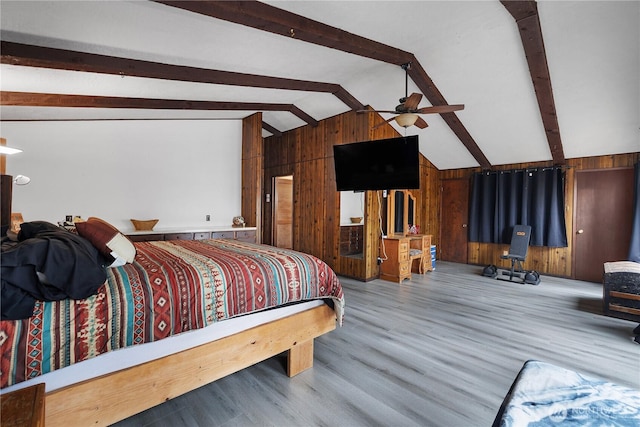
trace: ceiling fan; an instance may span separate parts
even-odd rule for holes
[[[399,99],[400,104],[395,107],[395,110],[360,110],[364,112],[392,113],[397,115],[374,127],[374,129],[394,120],[399,125],[406,128],[410,126],[414,125],[421,129],[427,128],[428,124],[423,118],[418,115],[423,114],[435,114],[452,112],[464,109],[464,104],[450,105],[444,105],[419,108],[418,107],[423,95],[419,93],[413,93],[408,97],[408,71],[410,68],[410,63],[400,65],[405,71],[405,96]]]

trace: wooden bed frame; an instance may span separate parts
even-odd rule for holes
[[[45,394],[45,419],[47,427],[68,426],[70,419],[77,425],[107,426],[221,378],[286,351],[288,359],[287,374],[291,377],[313,366],[314,339],[336,328],[336,315],[333,309],[325,304],[193,348],[139,365],[72,385]]]

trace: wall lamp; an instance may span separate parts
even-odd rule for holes
[[[8,147],[9,146],[0,145],[0,154],[3,154],[10,155],[22,152],[22,150],[16,148]]]
[[[26,185],[30,183],[31,179],[30,177],[23,175],[17,175],[13,180],[14,184],[19,185]]]

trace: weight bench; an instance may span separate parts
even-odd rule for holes
[[[531,226],[525,225],[515,225],[513,231],[509,251],[500,257],[503,259],[507,259],[511,261],[511,266],[509,270],[498,268],[492,265],[485,268],[483,275],[488,276],[502,280],[513,282],[515,278],[520,283],[524,283],[538,285],[540,281],[539,273],[535,271],[528,271],[524,270],[522,264],[525,260],[528,250],[531,233]]]

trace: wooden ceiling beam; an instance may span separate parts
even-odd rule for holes
[[[353,110],[359,110],[365,108],[359,101],[338,84],[291,79],[185,66],[81,52],[2,41],[0,45],[0,61],[4,64],[107,74],[116,75],[179,81],[288,90],[330,93],[334,95]]]
[[[207,0],[186,1],[180,0],[154,0],[155,2],[200,14],[303,41],[398,65],[404,64],[412,55],[408,52],[350,33],[328,25],[258,1],[229,1]]]
[[[282,136],[282,132],[264,121],[262,121],[262,128],[275,136]]]
[[[415,70],[411,77],[430,103],[435,106],[447,104],[445,100],[413,54],[360,36],[296,14],[256,1],[228,1],[206,0],[193,1],[171,0],[153,0],[159,3],[215,18],[303,41],[399,66],[411,62]],[[454,113],[441,114],[445,121],[483,169],[491,168],[490,164],[477,144]]]
[[[290,104],[239,102],[232,102],[162,99],[79,95],[3,91],[0,94],[0,105],[11,106],[79,107],[94,108],[120,108],[174,110],[215,110],[256,111],[288,111],[314,127],[318,125],[317,121],[294,105]]]
[[[501,0],[501,2],[507,10],[514,18],[517,24],[522,42],[535,92],[552,159],[555,165],[562,165],[566,163],[555,106],[551,81],[541,27],[536,2],[532,0],[523,1]]]

